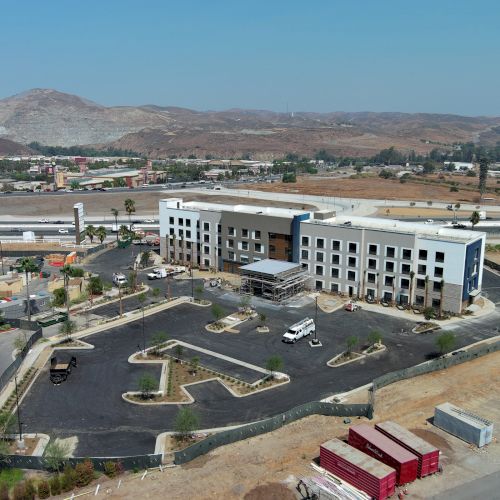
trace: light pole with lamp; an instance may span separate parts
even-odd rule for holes
[[[15,384],[16,402],[17,412],[18,428],[19,432],[18,449],[24,449],[25,445],[22,433],[22,424],[20,416],[19,394],[18,393],[17,374],[14,378],[15,380]]]

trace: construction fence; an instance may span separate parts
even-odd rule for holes
[[[218,447],[272,431],[294,421],[310,415],[316,414],[328,416],[349,417],[362,416],[372,418],[371,404],[354,404],[346,405],[322,402],[315,401],[298,406],[275,416],[261,421],[218,433],[188,447],[180,451],[174,452],[174,463],[177,465],[185,463]]]

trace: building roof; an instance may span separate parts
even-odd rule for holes
[[[345,228],[367,229],[413,234],[418,237],[461,242],[471,242],[481,237],[485,234],[477,231],[457,229],[436,224],[426,224],[423,222],[415,222],[401,221],[394,219],[340,215],[325,220],[311,219],[302,222],[309,224],[317,224],[335,226]]]
[[[263,259],[263,260],[242,266],[240,268],[241,271],[247,271],[254,272],[271,275],[276,275],[296,268],[300,268],[300,264],[289,262],[271,259]]]

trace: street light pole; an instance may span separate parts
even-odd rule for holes
[[[315,321],[314,335],[314,339],[312,340],[312,344],[314,345],[318,345],[319,343],[319,341],[317,337],[317,326],[318,306],[318,296],[316,296],[315,299],[315,318],[314,323]]]
[[[17,375],[14,377],[15,381],[16,402],[17,410],[17,415],[19,434],[19,438],[18,447],[21,449],[25,448],[24,447],[24,443],[22,433],[22,424],[20,416],[20,412],[19,397],[18,392]]]
[[[4,268],[4,266],[3,249],[1,239],[0,242],[0,255],[2,271],[2,275],[6,274],[5,273]]]
[[[191,272],[191,283],[192,299],[194,302],[194,275],[192,265],[190,270]]]

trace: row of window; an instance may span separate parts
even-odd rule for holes
[[[245,241],[240,241],[242,242],[238,242],[239,248],[240,249],[246,251],[250,250],[250,246],[249,242]],[[259,253],[263,253],[264,249],[263,245],[259,243],[254,243],[253,246],[253,251]],[[235,241],[232,239],[227,239],[226,244],[227,248],[235,248]]]
[[[390,258],[397,258],[397,248],[392,246],[385,246],[385,257]],[[379,256],[380,249],[380,245],[376,244],[368,244],[368,255]],[[359,244],[355,242],[347,242],[346,252],[357,254],[358,250]],[[326,249],[326,238],[317,237],[315,240],[315,249]],[[333,251],[341,251],[343,240],[331,240],[331,244],[330,249]],[[401,251],[401,259],[406,260],[411,260],[413,253],[411,249],[403,248]],[[308,236],[301,236],[301,245],[305,247],[311,246],[312,238]],[[444,252],[437,251],[435,254],[435,262],[444,262],[445,255]],[[419,260],[427,260],[428,256],[428,251],[420,248],[418,256]]]
[[[261,238],[261,231],[257,230],[250,232],[250,230],[245,228],[240,229],[240,234],[242,238],[250,238],[260,240]],[[237,230],[233,227],[229,226],[228,229],[228,235],[231,236],[237,236]]]

